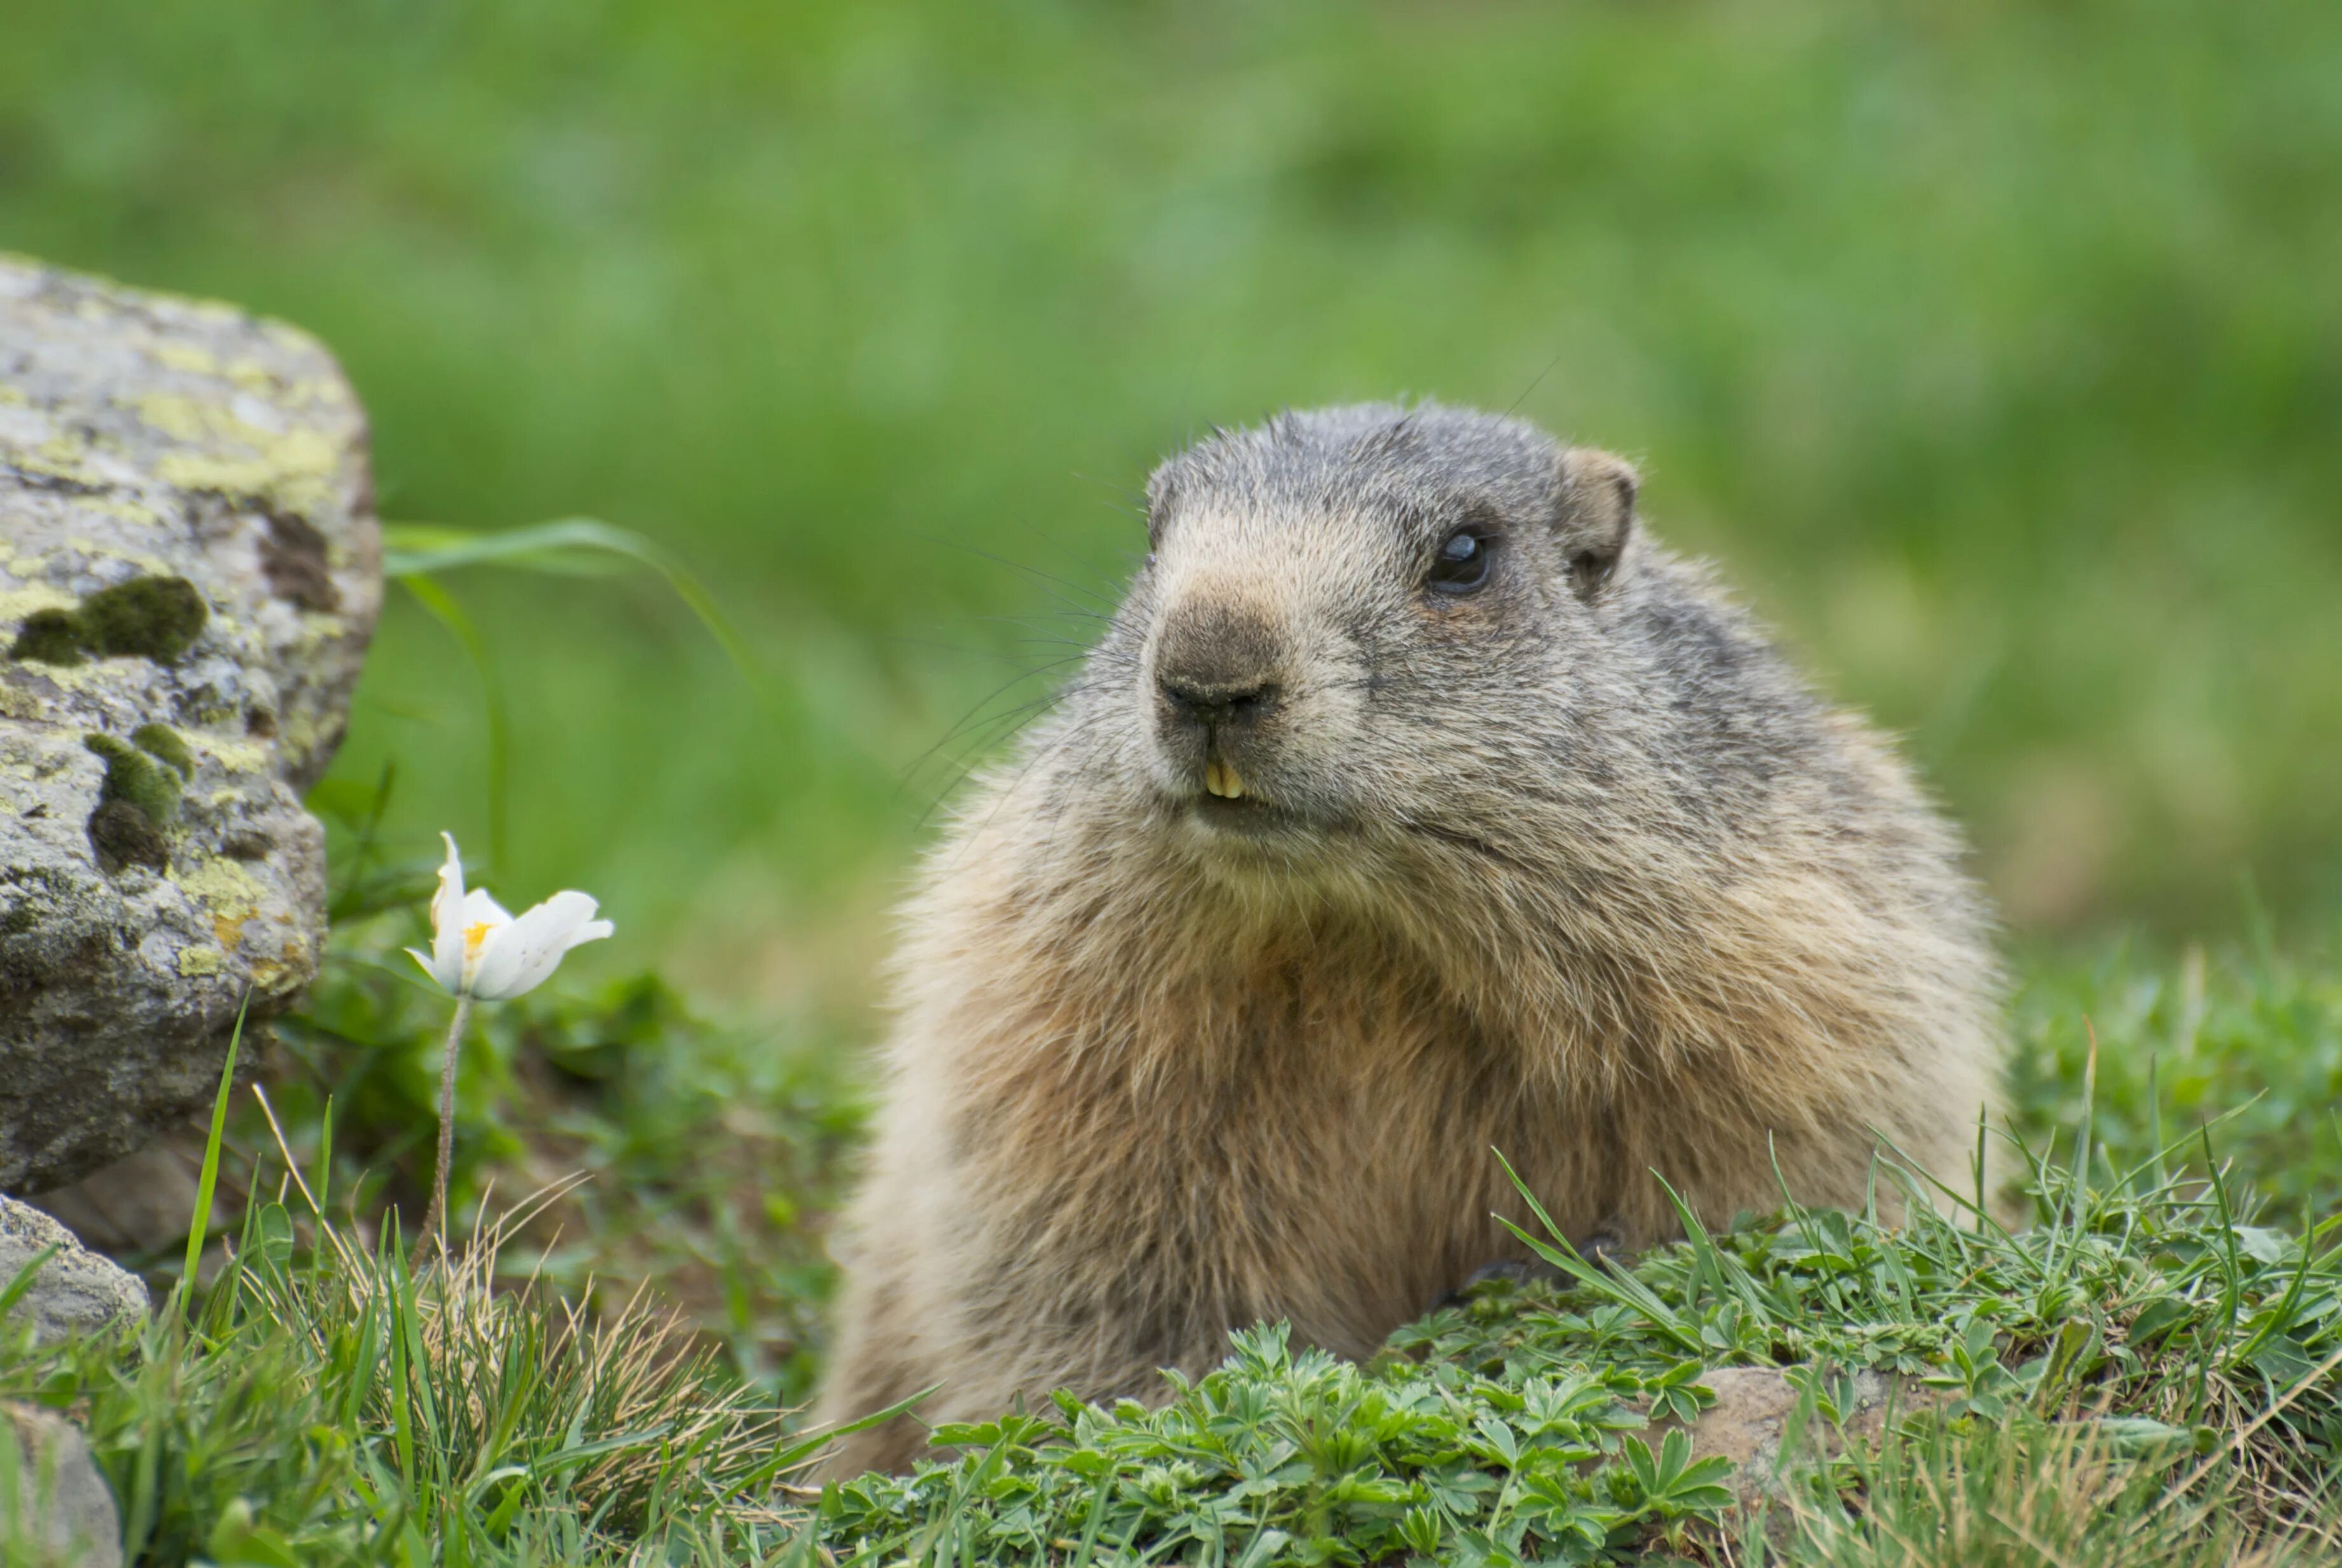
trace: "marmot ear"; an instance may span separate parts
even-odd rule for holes
[[[1560,465],[1561,491],[1556,524],[1576,591],[1583,599],[1593,600],[1612,581],[1632,533],[1639,479],[1633,467],[1616,455],[1593,448],[1570,448],[1563,454]]]

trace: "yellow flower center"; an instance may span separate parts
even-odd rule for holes
[[[465,956],[467,963],[476,959],[487,936],[495,927],[493,923],[482,922],[468,925],[464,932]]]

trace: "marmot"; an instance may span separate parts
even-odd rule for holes
[[[1616,456],[1560,444],[1526,422],[1430,404],[1296,412],[1207,439],[1159,467],[1146,489],[1149,554],[1063,702],[961,807],[903,912],[886,1085],[864,1184],[837,1241],[846,1275],[820,1420],[845,1423],[936,1384],[924,1421],[979,1419],[1063,1387],[1088,1398],[1164,1396],[1164,1367],[1198,1375],[1223,1359],[1230,1329],[1287,1319],[1296,1339],[1359,1358],[1486,1263],[1526,1253],[1492,1214],[1526,1218],[1500,1150],[1568,1235],[1640,1246],[1681,1233],[1662,1175],[1705,1225],[1798,1200],[1859,1209],[1881,1141],[1958,1191],[1995,1092],[1999,984],[1982,898],[1960,868],[1961,844],[1880,736],[1817,697],[1705,569],[1668,554],[1636,527],[1636,474]],[[907,1416],[840,1442],[828,1473],[906,1467],[925,1437]]]

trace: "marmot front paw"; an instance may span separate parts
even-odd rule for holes
[[[1557,1281],[1566,1277],[1561,1271],[1541,1258],[1494,1260],[1475,1269],[1464,1283],[1445,1293],[1435,1304],[1434,1311],[1461,1304],[1472,1288],[1490,1280],[1506,1280],[1516,1286]],[[1580,1256],[1595,1263],[1622,1253],[1624,1243],[1617,1230],[1606,1226],[1573,1243]]]

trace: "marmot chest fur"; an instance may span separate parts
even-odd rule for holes
[[[1823,704],[1704,574],[1637,531],[1632,470],[1516,421],[1431,405],[1298,413],[1205,442],[1159,468],[1148,488],[1150,553],[1108,629],[1055,711],[962,807],[905,912],[886,1094],[863,1189],[838,1237],[846,1280],[822,1419],[845,1422],[937,1384],[923,1419],[974,1419],[1063,1386],[1088,1397],[1158,1393],[1160,1368],[1206,1371],[1233,1327],[1284,1318],[1307,1341],[1356,1356],[1516,1243],[1492,1215],[1525,1213],[1492,1150],[1501,1150],[1566,1232],[1641,1245],[1678,1233],[1661,1174],[1705,1224],[1798,1200],[1858,1208],[1881,1147],[1960,1187],[1993,1089],[1998,988],[1980,899],[1958,869],[1958,844],[1887,746],[1857,719]],[[906,1464],[923,1433],[905,1419],[841,1443],[833,1472]]]

